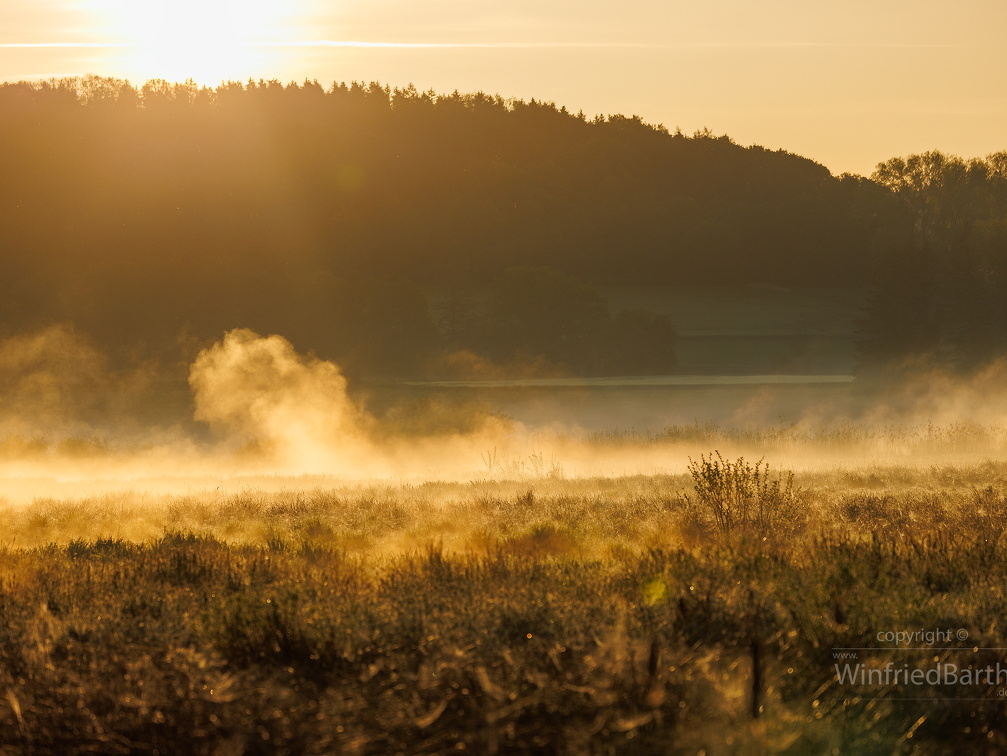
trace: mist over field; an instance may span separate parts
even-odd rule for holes
[[[769,455],[776,464],[799,470],[829,469],[868,463],[924,466],[946,462],[979,461],[1007,450],[1007,364],[999,360],[965,376],[930,366],[864,385],[840,375],[684,375],[607,378],[540,378],[376,384],[355,389],[336,363],[298,352],[284,337],[235,328],[198,353],[186,372],[186,386],[168,382],[149,364],[113,368],[108,357],[71,326],[58,326],[0,341],[0,369],[8,398],[0,423],[0,465],[6,501],[28,501],[49,491],[72,496],[148,487],[161,493],[216,488],[239,490],[248,485],[276,489],[387,481],[392,483],[511,478],[518,480],[683,473],[690,460],[713,450],[757,459]]]

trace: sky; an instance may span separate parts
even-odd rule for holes
[[[153,77],[215,85],[223,80],[276,79],[283,81],[373,81],[440,92],[483,91],[510,97],[551,101],[588,115],[622,113],[690,133],[705,127],[743,143],[785,149],[814,159],[834,171],[869,175],[878,161],[933,149],[970,157],[1007,149],[1007,4],[1000,0],[818,0],[723,0],[716,4],[665,0],[511,0],[505,3],[482,0],[107,0],[0,0],[0,81],[95,74],[125,78],[138,85]]]

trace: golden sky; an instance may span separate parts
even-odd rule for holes
[[[690,132],[707,126],[742,143],[785,149],[819,160],[835,172],[870,173],[877,161],[934,148],[971,157],[1007,148],[1007,4],[1000,0],[764,0],[723,0],[719,4],[667,0],[511,0],[505,3],[482,0],[101,0],[0,0],[0,79],[12,80],[93,73],[122,77],[139,84],[148,78],[191,79],[213,85],[223,79],[276,78],[281,80],[372,81],[443,91],[485,91],[511,97],[546,99],[589,114],[623,113]]]

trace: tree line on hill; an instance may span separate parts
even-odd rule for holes
[[[882,366],[925,361],[940,367],[968,371],[1007,353],[1007,152],[995,153],[984,159],[967,160],[935,151],[902,158],[894,158],[879,165],[871,178],[897,198],[903,215],[911,224],[911,233],[887,246],[874,265],[868,306],[860,325],[860,366],[865,373]]]
[[[613,313],[598,289],[615,284],[658,286],[770,282],[787,285],[861,285],[879,281],[862,331],[865,363],[910,348],[921,323],[934,324],[943,348],[973,316],[965,306],[992,307],[1000,284],[987,265],[1003,248],[1003,161],[989,160],[981,182],[971,162],[962,177],[938,172],[928,185],[894,160],[872,178],[842,175],[790,153],[740,145],[706,131],[689,136],[624,115],[590,118],[551,104],[476,93],[442,95],[374,84],[231,82],[212,88],[153,80],[138,88],[122,80],[92,77],[0,84],[0,325],[9,333],[53,322],[72,322],[113,354],[162,356],[237,326],[278,333],[365,376],[441,374],[463,364],[536,364],[583,374],[662,372],[674,365],[674,331],[666,318],[646,312]],[[913,313],[938,287],[942,305],[899,330],[886,307]],[[953,293],[944,272],[950,264],[959,278]]]

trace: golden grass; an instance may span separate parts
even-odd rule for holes
[[[963,665],[1006,663],[1007,462],[937,464],[834,466],[797,472],[783,513],[724,530],[689,475],[453,482],[156,495],[133,491],[70,499],[41,499],[0,509],[0,753],[458,753],[944,753],[1000,753],[1007,747],[1007,720],[995,686],[962,689],[933,684],[907,689],[854,690],[837,681],[833,648],[873,648],[860,661],[927,667],[935,656]],[[879,630],[957,629],[968,634],[959,651],[894,650],[877,640]]]

